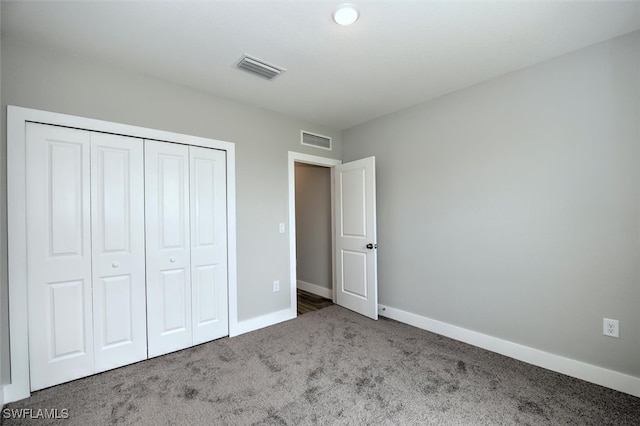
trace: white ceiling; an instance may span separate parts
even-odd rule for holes
[[[340,27],[331,20],[331,12],[340,1],[173,1],[2,2],[2,34],[48,46],[193,88],[339,129],[343,129],[511,71],[517,70],[586,46],[640,29],[640,1],[389,1],[351,0],[361,11],[361,18],[351,27]],[[288,70],[272,82],[235,69],[234,65],[245,52]]]

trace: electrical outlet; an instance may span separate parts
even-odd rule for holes
[[[275,280],[274,282],[273,280],[273,290],[274,292],[278,292],[280,289],[280,282],[279,280]]]
[[[618,338],[619,336],[619,321],[614,319],[603,318],[603,334],[606,336],[614,337]]]

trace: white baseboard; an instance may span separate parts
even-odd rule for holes
[[[593,383],[635,396],[640,397],[640,378],[618,372],[557,355],[470,330],[460,327],[383,305],[379,305],[378,309],[379,315],[457,340],[528,363],[550,370]]]
[[[288,308],[283,310],[275,312],[265,315],[238,322],[232,331],[230,329],[230,337],[234,337],[246,333],[276,324],[282,322],[296,318],[296,313],[295,309]]]
[[[323,297],[330,299],[333,299],[333,293],[332,289],[323,287],[318,285],[299,280],[297,280],[297,288],[314,294]]]

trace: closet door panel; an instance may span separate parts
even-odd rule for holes
[[[143,140],[134,138],[98,133],[91,133],[91,150],[92,182],[91,194],[93,283],[94,335],[96,371],[102,371],[145,359],[147,355],[146,340],[145,244],[144,233],[144,165]]]
[[[148,351],[149,356],[155,356],[192,346],[191,305],[190,243],[189,220],[189,146],[153,141],[145,141],[145,196],[147,276],[147,303]]]
[[[226,215],[226,157],[224,151],[195,147],[190,147],[190,192],[191,214],[191,260],[193,323],[194,345],[228,335],[227,268]]]
[[[189,311],[189,302],[186,298],[187,295],[188,281],[185,276],[186,274],[186,268],[168,269],[160,272],[160,284],[159,288],[160,292],[159,296],[162,302],[161,311],[163,322],[161,329],[163,334],[179,333],[190,328],[187,316]]]
[[[36,390],[88,375],[94,371],[91,283],[90,176],[90,133],[78,130],[30,123],[26,127],[27,185],[27,246],[29,317],[29,346],[31,389]]]

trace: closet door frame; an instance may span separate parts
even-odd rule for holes
[[[226,151],[227,229],[227,244],[229,337],[241,334],[237,313],[236,210],[235,173],[235,143],[128,125],[57,113],[13,106],[7,106],[7,205],[8,227],[8,271],[10,367],[11,383],[3,386],[4,402],[7,403],[30,397],[28,322],[27,257],[26,200],[26,123],[30,122],[75,128],[85,130],[188,145]]]

